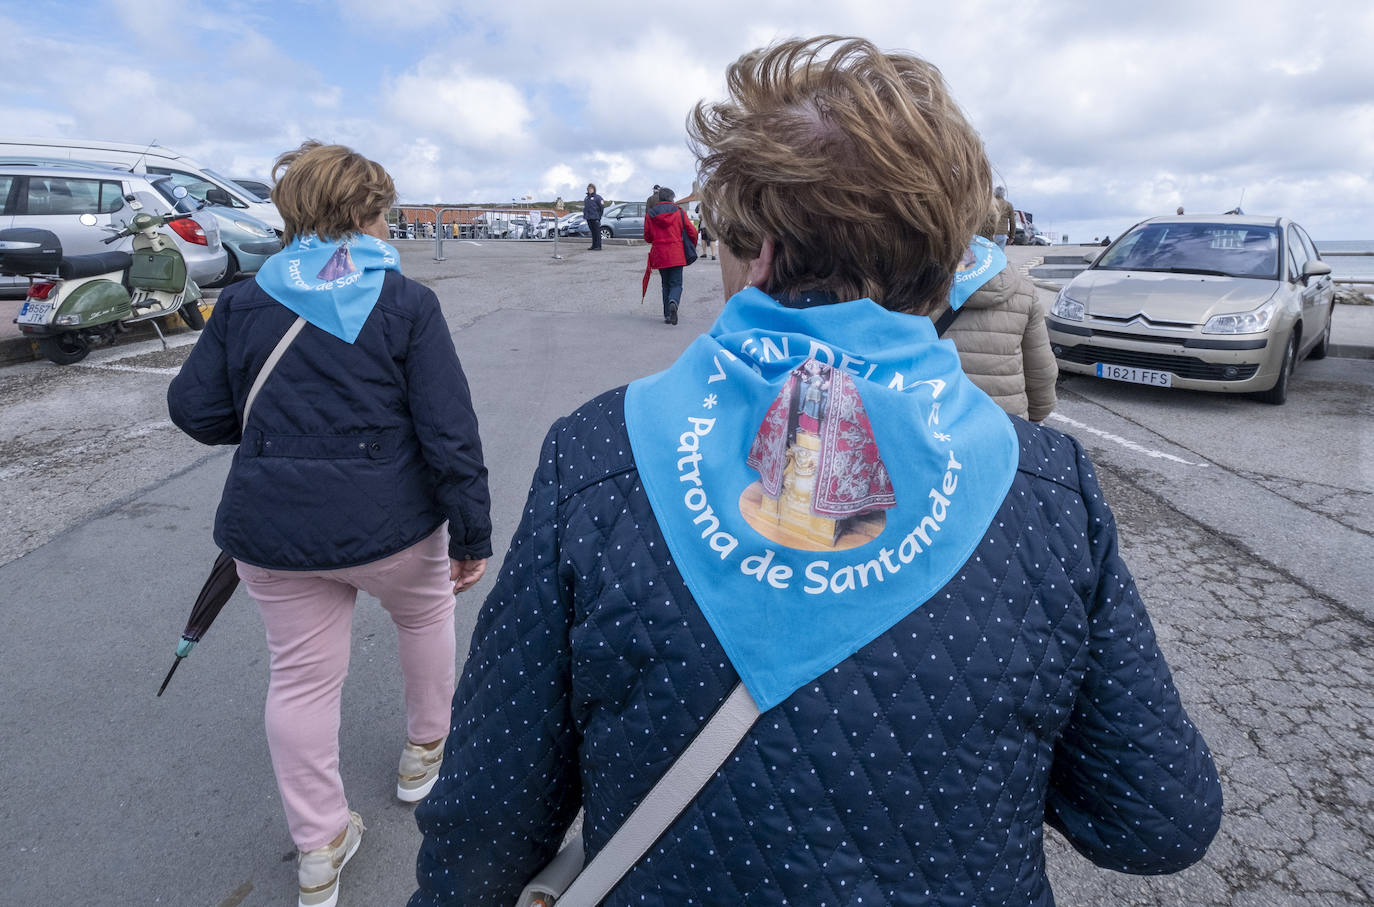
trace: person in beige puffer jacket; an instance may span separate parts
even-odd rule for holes
[[[1055,387],[1058,371],[1049,343],[1043,308],[1031,283],[1007,266],[976,290],[963,304],[957,317],[943,335],[955,343],[965,374],[1007,412],[1035,422],[1043,421],[1053,410],[1057,400]],[[947,305],[930,316],[936,322],[948,309]]]

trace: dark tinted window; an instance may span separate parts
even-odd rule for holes
[[[15,182],[15,177],[0,175],[0,215],[8,215],[14,213],[9,208],[9,196]]]
[[[78,215],[101,213],[101,181],[60,177],[30,176],[28,181],[27,204],[27,214],[35,216]]]
[[[109,181],[102,181],[100,185],[99,213],[112,213],[121,209],[124,203],[123,196],[123,187],[120,183]]]
[[[1095,269],[1156,271],[1190,273],[1214,273],[1230,276],[1274,279],[1278,278],[1279,240],[1277,228],[1269,226],[1237,224],[1164,222],[1140,225],[1101,256]]]

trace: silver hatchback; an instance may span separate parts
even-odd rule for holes
[[[1051,345],[1062,371],[1148,385],[1251,394],[1268,403],[1284,403],[1293,367],[1304,357],[1318,359],[1328,355],[1334,292],[1330,271],[1303,228],[1286,218],[1223,215],[1162,217],[1142,222],[1120,237],[1061,291],[1047,320]]]
[[[171,203],[151,182],[160,178],[125,171],[15,163],[0,165],[0,229],[27,227],[53,231],[61,241],[64,254],[79,255],[131,249],[131,238],[105,245],[104,239],[139,212],[165,214],[193,212],[195,208]],[[208,285],[222,276],[228,263],[216,220],[207,217],[175,221],[169,228],[185,260],[189,276],[200,286]],[[22,289],[28,285],[26,279],[0,277],[0,288]]]

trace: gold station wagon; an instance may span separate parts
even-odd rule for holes
[[[1304,357],[1321,359],[1328,354],[1334,293],[1330,270],[1301,226],[1284,218],[1226,215],[1162,217],[1144,221],[1120,237],[1060,292],[1047,321],[1051,345],[1062,371],[1148,385],[1251,394],[1268,403],[1283,404],[1294,364]]]

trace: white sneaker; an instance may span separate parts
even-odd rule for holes
[[[364,826],[359,813],[350,810],[343,842],[338,845],[327,844],[320,848],[299,855],[298,862],[299,907],[335,907],[338,897],[340,872],[359,847]]]
[[[445,740],[440,740],[431,747],[425,748],[407,741],[400,758],[396,796],[400,800],[407,803],[414,803],[424,799],[436,783],[443,758]]]

